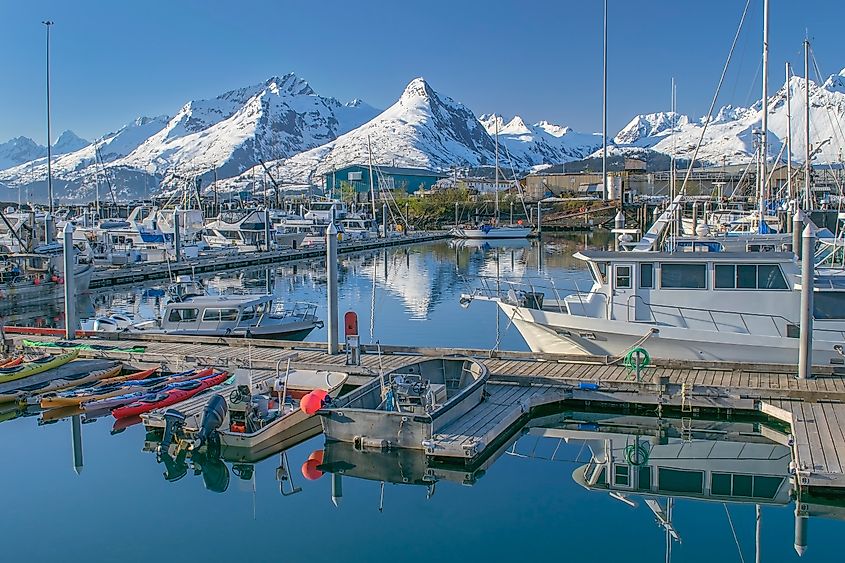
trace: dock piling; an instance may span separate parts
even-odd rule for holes
[[[75,415],[71,417],[72,437],[72,445],[74,470],[77,475],[81,474],[83,467],[83,452],[82,443],[81,420],[80,415]]]
[[[813,259],[815,242],[815,236],[812,224],[808,224],[803,230],[802,239],[801,291],[801,304],[800,329],[798,379],[806,379],[812,376],[812,359],[813,307],[814,263]]]
[[[63,230],[64,293],[65,305],[65,338],[70,339],[75,339],[77,323],[75,307],[76,293],[75,267],[73,239],[74,227],[71,222],[67,222]]]
[[[388,234],[388,207],[386,201],[382,206],[382,235],[385,239]]]
[[[179,207],[175,207],[173,214],[174,242],[175,260],[176,264],[177,263],[181,262],[181,243],[180,220],[180,211]]]
[[[264,213],[264,227],[265,247],[266,251],[270,252],[272,239],[271,238],[271,225],[270,212],[268,208],[265,208]]]
[[[792,218],[792,244],[793,252],[799,260],[801,258],[801,234],[803,230],[803,214],[801,208],[796,206],[795,213]]]
[[[328,286],[327,321],[328,340],[327,349],[329,354],[333,355],[338,354],[339,349],[338,336],[338,266],[337,262],[338,258],[338,230],[333,222],[329,224],[326,233],[326,256],[327,282]]]
[[[542,202],[538,200],[537,207],[537,228],[538,236],[542,236],[542,211],[541,206]]]

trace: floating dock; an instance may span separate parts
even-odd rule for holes
[[[189,275],[235,269],[240,269],[307,259],[324,258],[326,254],[325,245],[313,245],[294,249],[240,253],[223,256],[202,256],[195,259],[172,262],[135,263],[119,267],[99,267],[94,273],[90,282],[90,288],[97,288],[131,284],[150,280],[170,278],[179,275]],[[338,253],[348,253],[428,242],[448,238],[449,234],[445,231],[424,231],[372,239],[341,241],[338,246]]]
[[[380,355],[374,346],[364,346],[360,365],[347,365],[345,354],[328,355],[325,344],[220,338],[116,334],[101,340],[81,339],[80,344],[102,344],[94,349],[81,349],[80,358],[119,360],[140,367],[159,365],[175,372],[202,365],[223,368],[252,367],[269,377],[291,360],[292,367],[303,369],[326,369],[350,373],[349,384],[360,385],[377,375],[426,356],[463,355],[481,359],[490,370],[487,399],[425,442],[426,454],[432,458],[470,464],[488,456],[540,408],[560,406],[573,401],[587,405],[615,405],[626,409],[645,405],[661,413],[665,408],[682,417],[691,419],[706,411],[728,416],[767,416],[790,429],[771,438],[791,446],[797,482],[802,488],[845,491],[845,378],[832,367],[817,368],[815,379],[799,380],[794,377],[795,366],[714,362],[655,361],[637,381],[637,376],[612,358],[600,356],[575,356],[465,349],[418,348],[380,345]],[[11,338],[20,346],[22,337],[14,334]]]

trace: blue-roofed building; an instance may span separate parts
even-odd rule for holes
[[[373,183],[377,194],[382,190],[403,190],[409,193],[413,193],[420,189],[429,190],[439,180],[447,176],[443,173],[426,169],[373,165],[374,179]],[[324,174],[324,186],[326,190],[338,193],[344,188],[349,187],[353,188],[358,196],[359,201],[368,199],[368,195],[370,191],[370,167],[366,165],[350,165]]]

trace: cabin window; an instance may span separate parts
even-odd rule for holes
[[[654,284],[654,268],[653,264],[649,263],[640,264],[640,277],[639,288],[653,288]]]
[[[661,288],[672,289],[676,288],[693,289],[701,289],[706,288],[706,264],[677,264],[663,263],[661,266]]]
[[[759,475],[746,475],[714,472],[711,476],[711,491],[714,495],[753,498],[771,499],[775,497],[783,482],[783,477]]]
[[[626,465],[614,465],[614,481],[615,485],[620,486],[629,486],[630,481],[629,476],[630,468]]]
[[[622,289],[630,289],[632,280],[631,279],[631,266],[615,266],[615,287]]]
[[[192,308],[175,308],[170,311],[168,318],[168,321],[173,323],[186,322],[196,322],[199,313],[198,309]]]
[[[241,320],[244,321],[253,319],[256,315],[256,310],[254,306],[250,306],[243,309],[241,316]]]
[[[701,494],[703,491],[704,473],[700,471],[679,470],[667,468],[658,468],[659,489],[666,492],[689,493]]]
[[[839,319],[845,319],[845,292],[815,292],[813,297],[814,313],[814,318],[826,320]]]
[[[600,262],[596,264],[599,275],[599,282],[603,284],[607,281],[607,276],[608,262]]]
[[[715,289],[764,289],[783,290],[788,289],[785,279],[778,265],[770,264],[764,264],[756,265],[752,264],[732,265],[716,264],[715,269]]]
[[[205,321],[215,322],[230,321],[236,321],[238,317],[238,309],[230,308],[208,308],[203,313],[202,320]]]

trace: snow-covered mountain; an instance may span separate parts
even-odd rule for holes
[[[525,167],[529,167],[544,164],[556,164],[584,158],[601,146],[601,136],[597,134],[589,134],[577,133],[570,128],[542,121],[533,125],[527,125],[519,115],[506,122],[502,115],[486,114],[479,117],[480,121],[490,135],[495,135],[497,124],[500,144],[500,156],[508,154]]]
[[[46,147],[39,144],[29,138],[21,136],[0,144],[0,170],[39,159],[45,157],[47,152]],[[71,131],[67,130],[62,132],[52,147],[52,155],[60,155],[75,151],[89,144],[89,142],[81,138]]]
[[[237,175],[255,165],[259,159],[271,160],[288,157],[323,144],[361,125],[380,112],[358,99],[345,104],[335,99],[317,95],[306,82],[291,74],[281,77],[273,77],[263,83],[227,92],[212,99],[189,101],[174,116],[142,117],[92,143],[80,147],[71,136],[64,139],[67,146],[79,149],[55,159],[52,164],[53,174],[70,199],[85,200],[93,196],[95,179],[106,171],[121,197],[137,197],[152,185],[168,182],[176,176],[202,175],[209,180],[214,169],[223,178]],[[30,178],[46,177],[46,159],[42,158],[0,171],[0,181],[12,184],[28,183]],[[11,165],[21,162],[10,158]]]
[[[701,137],[704,120],[669,112],[637,115],[614,138],[615,146],[611,152],[615,154],[642,154],[645,149],[684,158],[691,158]],[[754,131],[762,128],[762,102],[758,102],[747,108],[728,105],[721,108],[713,118],[707,128],[697,159],[709,164],[744,163],[752,160],[755,153]],[[814,162],[837,162],[845,144],[845,69],[838,74],[833,75],[821,86],[809,81],[810,97],[811,146],[817,147],[824,142]],[[786,83],[769,98],[767,149],[769,160],[786,160],[784,146],[787,136]],[[803,132],[805,106],[804,94],[805,80],[794,76],[789,83],[791,102],[793,159],[802,162],[806,144]]]
[[[295,183],[318,183],[318,175],[351,164],[366,164],[369,160],[371,146],[374,163],[445,170],[453,166],[491,166],[495,160],[494,121],[500,116],[484,116],[480,119],[466,106],[437,92],[422,78],[416,78],[409,83],[396,103],[366,124],[320,147],[274,163],[274,167],[282,180]],[[523,170],[539,164],[565,162],[586,156],[601,142],[595,136],[574,133],[570,129],[545,122],[529,127],[518,116],[500,129],[500,162],[502,166]],[[233,182],[238,186],[251,182],[253,171],[248,171]]]

